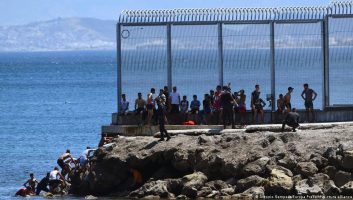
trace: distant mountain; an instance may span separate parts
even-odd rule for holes
[[[50,51],[73,50],[106,50],[115,49],[116,45],[116,38],[115,33],[116,21],[110,20],[102,20],[90,18],[60,18],[52,20],[24,25],[0,27],[0,51]]]

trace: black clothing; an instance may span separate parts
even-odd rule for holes
[[[158,103],[157,115],[159,123],[159,127],[161,136],[161,139],[165,139],[163,138],[166,137],[169,139],[170,137],[166,129],[165,128],[165,123],[166,111],[167,113],[166,108],[166,106],[164,104],[160,103]]]
[[[63,160],[62,159],[58,159],[57,162],[57,163],[63,170],[65,168],[65,164]]]
[[[295,112],[290,112],[286,115],[285,119],[282,124],[282,131],[284,131],[285,125],[287,125],[291,127],[292,127],[292,128],[294,132],[296,128],[299,127],[299,114]]]
[[[221,94],[220,99],[221,107],[222,105],[223,109],[228,108],[232,108],[233,106],[233,100],[234,100],[232,96],[229,92],[225,92]]]
[[[41,191],[49,192],[49,189],[47,187],[49,182],[49,178],[48,177],[44,177],[38,184],[36,190],[36,195],[39,195]]]
[[[233,102],[234,100],[231,94],[232,93],[227,92],[223,92],[225,93],[222,93],[220,99],[221,107],[223,107],[223,113],[222,118],[223,116],[223,123],[225,129],[227,124],[227,123],[231,123],[233,129],[234,127],[235,129],[234,117]]]

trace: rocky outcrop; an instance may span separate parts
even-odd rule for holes
[[[296,133],[281,133],[265,131],[248,133],[239,131],[234,132],[230,131],[215,135],[194,135],[189,133],[176,135],[169,142],[159,142],[153,137],[123,137],[115,138],[112,144],[106,147],[102,147],[97,150],[94,157],[91,172],[74,176],[72,192],[77,194],[108,195],[124,197],[153,199],[158,198],[175,199],[196,198],[220,198],[224,199],[241,198],[260,198],[266,195],[343,195],[352,194],[353,188],[351,169],[353,169],[353,145],[339,142],[353,140],[346,130],[352,127],[339,126],[328,129],[302,130]]]

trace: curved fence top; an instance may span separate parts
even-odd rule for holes
[[[291,7],[269,8],[234,8],[190,9],[177,9],[155,10],[127,10],[122,12],[119,18],[119,23],[156,23],[179,22],[216,22],[223,21],[221,22],[242,21],[269,21],[292,20],[319,20],[323,19],[328,15],[347,15],[353,14],[353,1],[333,1],[328,6],[310,7]]]

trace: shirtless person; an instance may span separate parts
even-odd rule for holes
[[[315,121],[315,114],[313,110],[313,102],[316,98],[317,97],[317,93],[313,90],[311,89],[307,83],[304,84],[304,89],[301,95],[301,96],[305,102],[306,114],[306,121],[311,122],[313,122]],[[311,121],[310,120],[310,115],[311,113],[312,117]]]
[[[138,97],[135,101],[135,115],[139,115],[141,116],[141,120],[144,121],[145,117],[145,112],[146,102],[142,97],[142,95],[139,91],[138,96]]]
[[[147,102],[146,106],[148,114],[147,121],[147,123],[150,127],[151,123],[151,120],[153,116],[155,108],[155,89],[153,88],[151,88],[151,92],[147,95]]]
[[[293,92],[294,88],[290,87],[288,87],[288,91],[286,95],[284,97],[285,106],[287,109],[288,114],[290,112],[292,108],[291,101],[291,93]]]
[[[261,123],[264,123],[264,112],[263,108],[266,104],[260,97],[260,87],[257,83],[255,86],[255,90],[252,92],[251,97],[251,107],[253,114],[253,124],[256,124],[256,121],[258,113],[260,114],[261,119]]]
[[[73,163],[74,161],[70,153],[70,151],[68,148],[65,153],[64,153],[58,158],[57,163],[62,169],[62,172],[61,172],[64,177],[65,177],[65,175],[71,171],[69,165],[64,162],[68,159],[72,159],[71,160]]]
[[[32,172],[30,175],[30,179],[29,179],[22,185],[25,187],[27,187],[27,183],[28,185],[31,189],[31,193],[35,193],[36,184],[38,184],[38,181],[34,178],[34,174]]]
[[[285,109],[285,103],[283,94],[280,94],[278,99],[277,100],[277,121],[279,122],[283,120]]]

